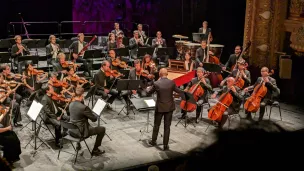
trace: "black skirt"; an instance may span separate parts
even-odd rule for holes
[[[2,157],[6,158],[7,161],[10,162],[18,161],[20,159],[19,156],[21,153],[21,148],[19,139],[15,133],[14,131],[5,131],[7,132],[0,133],[0,145],[3,146],[2,150],[4,154],[4,156]]]

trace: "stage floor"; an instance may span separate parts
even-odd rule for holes
[[[212,143],[215,139],[213,132],[216,128],[211,125],[206,132],[208,126],[207,111],[203,111],[203,119],[195,127],[190,124],[186,129],[180,124],[176,126],[180,112],[179,106],[174,113],[171,128],[171,132],[169,145],[171,151],[162,151],[162,137],[158,137],[158,146],[154,147],[149,147],[146,142],[151,138],[152,132],[152,126],[149,127],[149,133],[145,133],[139,141],[141,135],[140,131],[145,125],[147,121],[147,112],[139,112],[134,110],[135,114],[131,113],[129,118],[123,114],[117,115],[124,105],[122,101],[117,100],[112,104],[113,110],[105,110],[102,114],[102,118],[107,124],[101,122],[102,125],[106,127],[106,133],[111,137],[112,141],[106,136],[104,137],[101,148],[107,152],[101,156],[90,158],[89,152],[83,142],[76,164],[73,164],[74,156],[70,154],[62,152],[59,160],[57,160],[58,150],[54,145],[54,142],[49,132],[43,129],[40,132],[39,136],[47,142],[51,149],[44,145],[39,148],[34,157],[32,154],[33,150],[32,146],[24,147],[30,139],[33,132],[31,130],[31,124],[27,125],[29,129],[25,128],[20,131],[20,128],[16,128],[15,130],[21,142],[22,149],[21,160],[14,164],[15,168],[14,170],[35,171],[76,170],[112,170],[128,168],[174,158],[185,155],[188,151],[199,145],[206,146]],[[278,109],[273,109],[271,117],[271,120],[281,125],[288,130],[296,130],[304,128],[304,111],[296,107],[284,104],[281,105],[283,121],[280,120]],[[25,125],[29,121],[26,115],[27,108],[22,107],[22,124]],[[232,120],[230,128],[236,127],[240,122],[240,118],[237,117]],[[65,142],[63,150],[73,152],[73,148],[69,142]],[[91,150],[95,141],[95,137],[86,139]],[[153,122],[153,110],[150,113],[150,121]],[[190,117],[194,117],[196,113],[189,113]],[[163,133],[163,123],[160,129],[160,133]],[[245,117],[244,112],[241,112],[241,118]],[[263,119],[269,119],[266,113]],[[95,127],[98,123],[91,123]],[[39,146],[41,141],[37,141]]]

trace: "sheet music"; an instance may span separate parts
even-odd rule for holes
[[[154,100],[152,99],[148,99],[150,100],[144,100],[145,104],[146,103],[148,107],[155,107],[156,104]]]
[[[101,113],[105,107],[107,103],[104,101],[100,99],[98,99],[93,109],[93,112],[97,114],[99,117]]]
[[[30,107],[30,108],[27,113],[27,114],[31,119],[35,121],[41,110],[43,106],[42,104],[37,102],[37,101],[34,100],[31,106]]]

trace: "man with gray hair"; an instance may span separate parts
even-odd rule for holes
[[[173,96],[173,92],[180,93],[178,94],[182,95],[183,91],[177,88],[176,84],[171,79],[170,81],[167,77],[168,73],[167,69],[163,68],[159,71],[159,80],[155,82],[152,86],[147,88],[147,92],[152,94],[152,93],[156,92],[157,93],[157,97],[155,109],[154,127],[153,128],[152,140],[148,142],[150,145],[155,146],[162,118],[164,115],[164,134],[163,143],[164,147],[163,150],[168,150],[169,148],[168,144],[169,140],[170,130],[170,126],[171,124],[173,111],[175,110],[175,104]]]
[[[137,55],[139,46],[144,46],[144,42],[139,38],[139,34],[138,31],[133,31],[133,33],[134,37],[129,40],[130,55],[132,59],[137,59]]]

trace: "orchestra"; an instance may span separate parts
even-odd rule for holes
[[[15,44],[11,49],[11,55],[18,66],[18,73],[12,73],[9,65],[5,64],[1,65],[0,82],[0,101],[1,105],[0,128],[0,137],[12,131],[12,127],[20,127],[21,116],[20,107],[22,100],[31,101],[35,99],[40,101],[43,106],[42,113],[44,121],[53,125],[55,129],[55,146],[62,149],[61,137],[67,134],[68,130],[62,130],[60,123],[61,120],[69,121],[79,126],[86,136],[97,135],[93,151],[93,155],[102,155],[105,151],[99,149],[106,130],[103,126],[93,127],[89,125],[88,120],[95,122],[97,118],[88,106],[84,105],[84,92],[94,87],[93,95],[100,95],[107,103],[107,108],[111,109],[111,104],[117,99],[123,99],[127,104],[133,96],[138,95],[138,98],[151,97],[153,93],[157,93],[157,100],[155,108],[155,123],[152,138],[149,144],[155,146],[162,115],[165,119],[164,142],[164,151],[169,149],[168,143],[172,116],[175,109],[173,92],[177,93],[178,98],[188,95],[192,95],[196,103],[188,103],[187,99],[179,102],[182,115],[180,119],[186,118],[187,114],[195,111],[196,115],[195,120],[197,125],[202,111],[202,105],[212,99],[216,102],[208,110],[208,119],[222,129],[230,114],[239,114],[241,105],[245,98],[244,107],[247,120],[252,120],[251,112],[260,112],[259,121],[263,119],[266,105],[272,104],[274,99],[280,94],[280,90],[277,86],[274,78],[270,77],[271,73],[267,67],[261,68],[261,77],[252,85],[251,75],[248,69],[248,64],[242,57],[245,53],[239,45],[235,47],[234,52],[223,66],[219,61],[219,56],[210,48],[212,39],[211,30],[208,26],[208,22],[204,21],[200,30],[202,41],[192,49],[188,49],[183,44],[180,53],[184,58],[168,68],[161,68],[155,58],[160,58],[156,53],[158,48],[167,48],[167,44],[160,31],[156,32],[156,36],[148,46],[156,49],[153,54],[146,54],[141,58],[138,54],[139,48],[146,47],[148,37],[142,29],[142,24],[138,24],[137,30],[133,31],[133,37],[129,39],[129,46],[124,46],[123,41],[125,35],[119,27],[119,23],[114,23],[114,29],[108,35],[108,40],[105,50],[108,58],[102,61],[98,70],[94,75],[88,60],[83,57],[94,38],[88,43],[84,41],[84,33],[79,33],[76,40],[69,47],[71,55],[70,60],[65,56],[64,49],[59,48],[54,35],[49,36],[49,43],[46,47],[47,62],[52,65],[51,70],[45,71],[38,68],[31,62],[18,62],[18,57],[30,54],[26,45],[21,43],[21,36],[15,36]],[[117,90],[117,82],[122,78],[132,80],[142,80],[141,85],[137,89],[124,92]],[[184,74],[180,85],[176,86],[175,77],[170,81],[169,73],[172,69]],[[115,56],[118,48],[128,48],[130,55],[129,61],[123,61],[121,57]],[[84,75],[78,74],[80,69],[77,62],[83,63]],[[2,121],[9,116],[12,112],[12,119],[5,126]],[[217,72],[209,71],[208,66],[222,69]],[[192,78],[185,79],[184,77],[193,72]],[[228,76],[223,79],[223,71],[228,72]],[[81,136],[70,131],[71,135],[75,137]],[[185,85],[185,89],[181,90],[176,87]],[[19,140],[12,134],[17,145]],[[174,36],[178,38],[186,38],[180,35]],[[179,45],[186,42],[179,40]],[[20,153],[16,149],[16,154]]]

